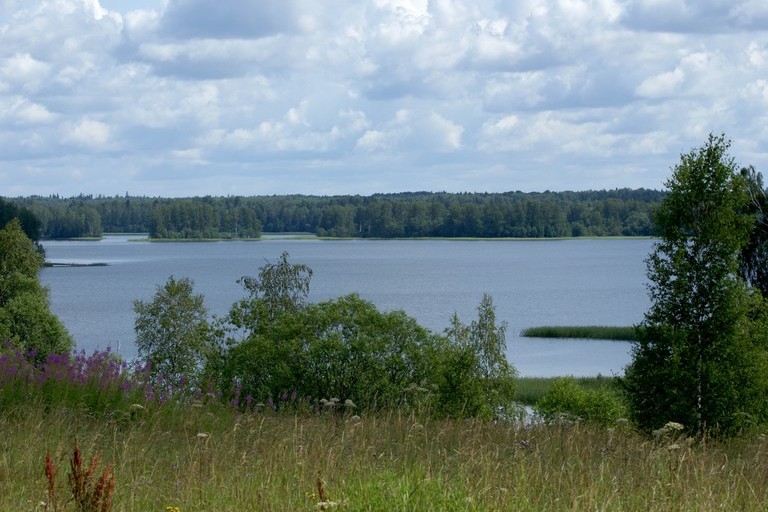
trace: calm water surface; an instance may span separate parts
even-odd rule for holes
[[[314,271],[309,299],[316,301],[356,292],[385,310],[402,309],[433,331],[443,331],[454,311],[468,324],[484,292],[492,294],[499,319],[508,322],[508,356],[522,376],[585,375],[621,373],[629,360],[629,344],[620,342],[528,339],[517,336],[523,328],[542,325],[629,325],[639,322],[648,306],[644,260],[652,248],[651,239],[592,239],[528,241],[348,240],[344,241],[267,239],[258,242],[164,243],[130,242],[126,236],[110,236],[98,242],[50,241],[44,243],[49,261],[57,263],[107,263],[99,267],[59,267],[43,269],[41,280],[50,287],[51,307],[69,329],[79,347],[87,351],[109,347],[130,358],[135,356],[132,300],[149,300],[170,275],[194,279],[196,291],[205,295],[207,308],[219,316],[244,294],[236,279],[244,275],[255,275],[265,260],[275,261],[283,251],[289,251],[291,261],[307,263]]]

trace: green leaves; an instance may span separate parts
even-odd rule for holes
[[[73,343],[66,330],[56,316],[51,313],[48,302],[48,290],[41,285],[38,277],[44,258],[35,245],[23,232],[20,221],[13,219],[0,232],[0,339],[7,339],[23,349],[35,351],[39,360],[43,360],[50,353],[67,352],[72,349]]]
[[[634,417],[643,429],[654,430],[669,421],[679,422],[698,435],[708,431],[726,435],[734,433],[741,426],[739,418],[757,413],[764,408],[761,401],[755,400],[754,389],[764,389],[764,373],[755,369],[765,355],[743,333],[750,297],[744,282],[738,276],[741,252],[748,239],[755,218],[745,213],[748,199],[744,179],[727,153],[730,143],[722,136],[710,136],[706,144],[682,156],[667,184],[669,190],[654,219],[659,240],[647,261],[651,306],[639,331],[632,362],[627,369],[625,381]]]
[[[165,284],[158,287],[155,295],[151,301],[146,302],[138,300],[134,301],[136,342],[139,355],[151,363],[151,371],[153,375],[160,375],[176,387],[195,384],[201,372],[208,352],[212,350],[209,325],[203,295],[195,294],[193,282],[189,278],[175,279],[172,275]]]

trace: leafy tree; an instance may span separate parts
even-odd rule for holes
[[[12,203],[0,199],[0,226],[4,226],[14,218],[18,219],[23,231],[32,241],[37,242],[41,236],[42,222],[28,209],[23,207],[19,207]]]
[[[444,344],[443,340],[422,327],[401,311],[381,312],[371,303],[354,294],[315,304],[310,304],[300,310],[280,312],[268,326],[231,349],[225,374],[225,382],[234,382],[240,386],[241,395],[249,394],[262,400],[266,397],[275,397],[284,391],[296,391],[318,398],[332,398],[351,399],[358,407],[369,409],[403,404],[407,398],[405,393],[411,384],[433,380],[435,354]]]
[[[515,379],[516,372],[506,358],[506,344],[505,337],[507,326],[506,322],[497,325],[494,303],[491,296],[485,293],[477,310],[478,317],[468,325],[463,324],[455,313],[452,318],[451,325],[446,331],[451,347],[444,360],[440,388],[441,407],[448,416],[491,416],[507,412],[514,399]]]
[[[633,360],[626,370],[625,382],[633,415],[642,428],[655,429],[669,421],[678,421],[700,436],[706,431],[727,435],[737,431],[748,417],[761,417],[764,413],[764,394],[766,387],[765,346],[749,318],[750,312],[758,311],[743,282],[737,275],[740,253],[747,241],[753,218],[744,214],[747,199],[743,178],[739,174],[732,158],[727,155],[729,144],[725,137],[710,136],[706,144],[682,156],[667,184],[669,191],[656,214],[655,223],[659,240],[648,260],[649,292],[652,304],[638,331],[639,340],[633,351]]]
[[[32,240],[26,236],[18,219],[13,219],[0,232],[0,339],[9,340],[14,344],[37,353],[37,358],[41,360],[51,353],[69,352],[73,346],[71,338],[59,320],[50,310],[48,299],[48,290],[39,282],[39,272],[43,265],[44,259]]]
[[[214,350],[209,340],[209,326],[203,295],[194,293],[194,284],[189,278],[175,279],[172,275],[164,285],[159,285],[152,300],[147,302],[135,299],[133,306],[136,317],[135,321],[136,343],[139,355],[151,364],[151,375],[160,376],[176,389],[187,389],[198,383],[208,355]]]
[[[504,357],[506,324],[497,325],[492,299],[486,295],[478,309],[478,319],[467,326],[455,319],[448,338],[432,333],[401,311],[381,312],[371,303],[354,294],[315,304],[305,303],[312,271],[308,266],[289,263],[286,252],[276,264],[268,262],[259,270],[259,276],[241,279],[250,296],[233,306],[221,331],[228,335],[225,354],[215,370],[219,385],[228,394],[262,401],[292,391],[318,398],[352,399],[361,409],[403,405],[427,407],[440,416],[495,416],[512,403],[514,389],[514,370]]]
[[[297,312],[305,305],[309,290],[313,270],[305,264],[293,264],[288,261],[289,256],[287,252],[283,252],[276,263],[266,262],[259,270],[258,276],[244,276],[238,280],[248,294],[248,298],[235,306],[230,315],[233,323],[239,327],[246,327],[252,330],[256,328],[255,322],[261,314],[266,315],[267,319],[274,319],[279,313],[286,312],[290,313]]]

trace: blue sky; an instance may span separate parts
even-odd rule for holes
[[[702,144],[710,133],[725,133],[733,142],[731,154],[738,162],[768,173],[768,3],[763,0],[518,0],[374,0],[363,2],[300,0],[223,2],[215,0],[0,0],[0,196],[101,194],[161,195],[362,194],[423,190],[438,191],[577,190],[628,187],[662,188],[680,154]]]

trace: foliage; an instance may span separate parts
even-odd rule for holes
[[[281,311],[269,324],[230,349],[224,382],[233,382],[240,387],[241,396],[251,396],[262,401],[269,397],[276,397],[286,390],[297,390],[316,399],[338,397],[351,400],[362,409],[396,406],[406,400],[405,391],[410,384],[430,379],[433,368],[430,364],[442,340],[416,324],[414,320],[400,311],[385,313],[378,311],[374,305],[353,294],[291,311]]]
[[[625,417],[628,411],[619,394],[614,390],[604,387],[588,390],[580,386],[573,377],[556,379],[544,396],[536,403],[535,408],[547,421],[554,421],[565,415],[607,426],[613,424],[620,418]]]
[[[22,229],[28,238],[35,242],[39,240],[41,235],[42,225],[41,221],[26,207],[20,207],[10,202],[0,198],[0,227],[5,227],[12,219],[18,219]]]
[[[261,225],[252,210],[237,206],[226,208],[216,205],[212,201],[166,200],[157,204],[153,211],[149,229],[150,238],[258,238],[261,234]]]
[[[519,377],[516,381],[516,391],[515,398],[517,402],[524,404],[533,406],[546,395],[552,386],[563,377]],[[599,375],[592,377],[569,377],[581,388],[587,391],[594,391],[604,389],[621,392],[621,382],[620,377]]]
[[[438,403],[438,411],[453,416],[481,416],[492,417],[501,413],[508,413],[514,399],[514,381],[516,373],[506,358],[506,348],[505,335],[507,326],[506,321],[497,326],[494,303],[490,295],[485,293],[477,310],[478,318],[467,325],[463,324],[455,313],[452,318],[451,325],[445,332],[451,344],[442,362],[441,380],[438,385],[439,396]]]
[[[402,405],[420,409],[431,408],[435,414],[446,416],[492,416],[500,414],[513,402],[515,373],[505,358],[505,324],[497,326],[492,299],[486,295],[478,309],[478,320],[464,326],[456,317],[448,338],[429,332],[401,311],[381,312],[371,303],[354,294],[318,303],[306,304],[312,270],[304,265],[290,263],[286,252],[277,263],[266,262],[256,277],[246,277],[240,280],[250,295],[234,305],[221,327],[227,349],[220,360],[209,369],[209,374],[217,376],[217,386],[240,403],[269,400],[293,390],[317,400],[334,398],[351,401],[363,410]]]
[[[224,238],[257,237],[263,232],[309,232],[321,236],[379,238],[406,237],[489,237],[648,236],[650,232],[652,210],[664,195],[661,191],[618,189],[613,190],[574,192],[437,193],[419,192],[362,196],[305,196],[209,197],[180,198],[76,196],[71,198],[47,197],[14,198],[12,203],[27,208],[42,221],[43,237],[84,236],[88,233],[105,232],[150,233],[151,237],[174,238]]]
[[[308,294],[313,270],[305,264],[293,264],[288,261],[289,254],[283,251],[277,263],[266,262],[259,270],[258,276],[244,276],[238,281],[249,294],[248,300],[261,302],[270,318],[274,318],[278,314],[284,312],[291,313],[299,310],[304,306]]]
[[[167,380],[170,386],[177,389],[181,388],[199,386],[199,379],[206,361],[206,356],[215,350],[210,341],[210,329],[203,295],[194,293],[194,283],[188,278],[176,279],[171,275],[164,285],[159,286],[152,300],[147,302],[139,300],[134,301],[136,341],[139,356],[149,363],[152,375]]]
[[[66,330],[58,319],[50,310],[48,300],[48,290],[40,284],[38,274],[45,260],[34,244],[24,233],[18,220],[14,218],[0,232],[0,340],[9,340],[18,346],[36,352],[41,359],[48,354],[71,350],[73,343]]]
[[[633,351],[633,360],[626,370],[626,385],[633,415],[643,429],[652,430],[670,421],[679,422],[700,436],[706,431],[723,435],[732,435],[743,426],[746,418],[765,418],[764,396],[768,389],[765,344],[749,325],[748,313],[761,310],[753,306],[743,281],[737,277],[740,253],[746,242],[753,218],[743,213],[747,200],[744,183],[727,151],[730,143],[722,137],[711,136],[705,145],[682,156],[667,184],[669,191],[658,211],[655,220],[660,239],[648,260],[649,291],[652,304],[638,332],[639,340]]]

